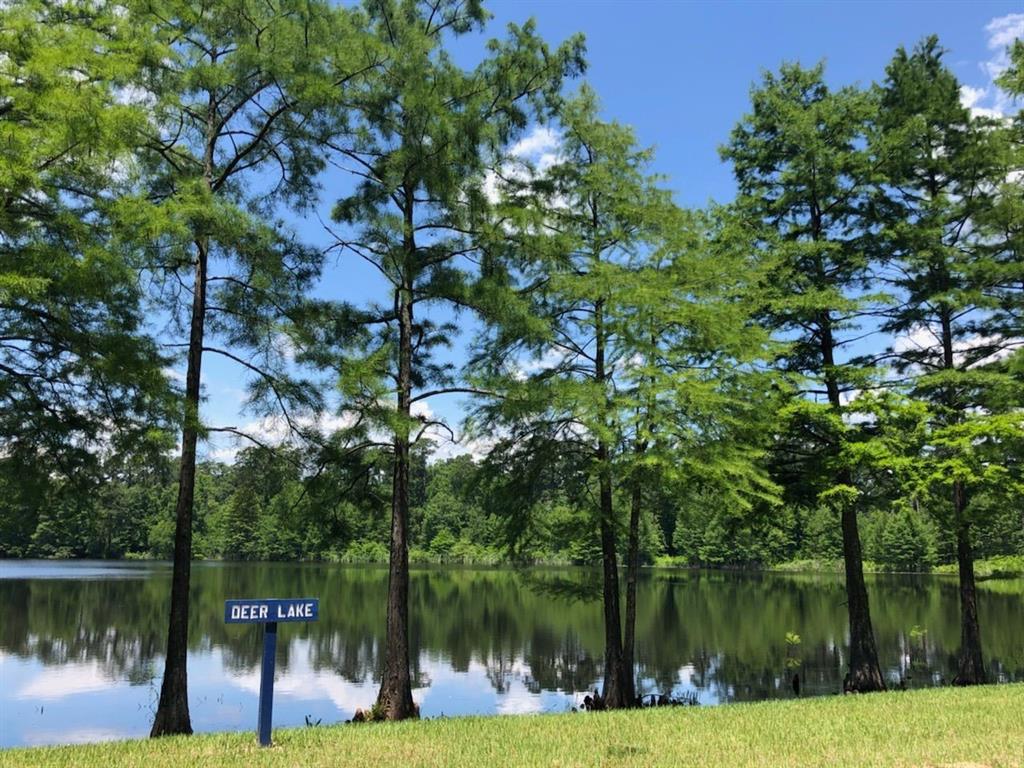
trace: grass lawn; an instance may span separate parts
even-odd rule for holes
[[[437,766],[500,768],[507,766],[698,766],[705,768],[744,766],[954,766],[965,768],[992,766],[1024,768],[1024,683],[968,689],[946,689],[696,708],[671,708],[630,712],[463,718],[392,724],[372,724],[280,730],[274,733],[275,746],[259,750],[251,732],[108,743],[95,745],[0,751],[0,766],[220,766],[363,766],[367,768]]]

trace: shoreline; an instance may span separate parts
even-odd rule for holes
[[[728,573],[733,574],[779,574],[842,575],[843,567],[842,560],[799,560],[763,566],[713,566],[680,564],[665,562],[642,565],[641,570],[647,572],[668,572],[675,571]],[[519,564],[510,562],[442,562],[422,561],[409,563],[412,570],[443,569],[502,570],[593,569],[599,566],[574,563],[544,562]],[[980,559],[975,562],[976,581],[1024,579],[1024,556],[999,556],[992,558]],[[387,568],[387,561],[348,562],[341,560],[233,560],[217,558],[193,559],[194,564],[306,565]],[[33,558],[0,558],[0,563],[34,563],[171,564],[166,558],[132,557],[102,559],[90,558]],[[957,577],[956,564],[941,564],[927,571],[894,571],[875,567],[869,562],[865,562],[865,575]]]

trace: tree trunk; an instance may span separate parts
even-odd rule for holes
[[[624,665],[627,674],[626,685],[626,696],[631,702],[636,702],[635,647],[637,595],[637,587],[639,568],[639,528],[642,505],[643,490],[642,485],[642,473],[638,466],[634,467],[631,494],[631,505],[627,549],[627,566],[626,607],[624,647],[623,651]],[[634,447],[634,457],[639,461],[646,449],[638,439]]]
[[[957,550],[961,615],[961,644],[957,674],[953,682],[957,685],[971,685],[982,684],[986,682],[978,617],[973,555],[970,537],[970,527],[965,518],[965,511],[967,504],[966,492],[962,483],[955,482],[953,488],[953,501],[957,531]]]
[[[850,630],[850,668],[844,687],[845,691],[862,693],[887,690],[881,673],[870,615],[868,596],[864,578],[856,508],[851,504],[846,504],[842,512],[842,528],[848,614]]]
[[[970,528],[965,516],[967,504],[967,492],[962,482],[955,481],[952,490],[953,520],[956,528],[961,616],[961,644],[957,675],[953,682],[958,685],[972,685],[985,683],[985,675],[978,618],[973,555],[970,538]],[[943,367],[947,370],[955,370],[956,365],[951,312],[944,308],[940,313],[941,338],[943,353]],[[944,395],[945,405],[959,417],[963,409],[954,391],[950,388]]]
[[[415,245],[412,234],[412,195],[407,191],[405,250],[407,262],[402,285],[396,292],[399,327],[397,406],[399,417],[403,422],[394,437],[392,511],[384,668],[376,705],[381,715],[387,720],[400,720],[416,716],[417,712],[412,697],[409,658],[409,622],[408,618],[409,588],[408,552],[410,443],[408,425],[411,410],[413,313],[411,276]]]
[[[190,572],[192,553],[192,519],[196,466],[196,452],[198,436],[202,353],[204,330],[208,255],[206,241],[197,242],[197,252],[187,365],[185,397],[185,416],[183,430],[178,493],[175,513],[176,517],[175,540],[167,649],[164,673],[158,705],[150,737],[192,733],[187,694],[187,666]]]
[[[607,467],[607,447],[601,442],[598,449],[598,459],[601,463],[600,478],[600,495],[601,515],[600,530],[602,549],[604,616],[605,632],[605,654],[603,698],[604,704],[608,709],[630,707],[633,699],[629,696],[627,679],[633,676],[626,671],[622,648],[618,571],[613,514],[613,504],[610,471]]]
[[[392,514],[385,648],[383,676],[377,699],[377,706],[382,716],[389,720],[400,720],[415,716],[416,712],[412,697],[409,658],[408,606],[409,582],[408,559],[408,517],[409,439],[395,438],[394,451]]]

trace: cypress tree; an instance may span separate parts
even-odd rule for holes
[[[958,81],[942,60],[945,53],[933,35],[910,52],[900,48],[887,68],[872,149],[885,176],[872,210],[881,243],[894,263],[888,273],[895,300],[887,312],[884,329],[898,337],[888,353],[896,370],[905,376],[910,397],[928,404],[933,455],[927,456],[929,486],[944,487],[949,499],[941,518],[955,537],[960,586],[962,636],[957,683],[965,685],[985,682],[974,572],[971,495],[989,473],[981,470],[980,454],[992,449],[986,428],[995,436],[1009,428],[998,415],[1013,384],[997,363],[1018,345],[1020,325],[1014,311],[1018,265],[1006,257],[1006,242],[993,237],[989,223],[997,206],[1008,203],[1002,194],[1006,175],[1004,133],[986,119],[974,116],[960,103]]]
[[[492,279],[483,242],[490,221],[485,175],[534,116],[543,116],[558,95],[563,79],[582,69],[582,41],[574,38],[554,51],[536,34],[533,23],[509,27],[507,39],[490,41],[485,58],[472,70],[457,65],[446,48],[450,38],[481,30],[488,16],[479,2],[386,0],[368,5],[372,49],[381,63],[377,73],[344,99],[351,126],[351,144],[332,143],[335,162],[358,179],[354,191],[336,203],[332,216],[343,228],[335,233],[337,251],[370,264],[386,288],[380,304],[325,306],[325,327],[319,335],[325,365],[337,364],[346,407],[387,436],[392,475],[389,580],[383,674],[375,707],[385,719],[403,719],[415,715],[409,664],[408,561],[412,455],[419,441],[427,438],[429,429],[451,429],[438,420],[415,412],[432,397],[472,391],[438,355],[451,344],[457,325],[430,317],[430,306],[441,312],[484,310],[500,300],[502,286]]]
[[[154,302],[171,316],[171,346],[186,352],[184,401],[181,405],[181,455],[175,518],[174,556],[165,671],[151,736],[191,732],[186,674],[190,571],[198,443],[215,428],[202,423],[200,411],[203,358],[213,353],[235,367],[250,382],[250,405],[283,418],[290,430],[298,428],[295,412],[319,409],[319,394],[290,375],[282,344],[282,324],[294,316],[303,296],[319,273],[323,254],[304,245],[274,217],[280,207],[303,210],[315,200],[317,175],[326,162],[322,145],[339,130],[338,90],[373,65],[362,61],[351,14],[322,2],[290,0],[275,4],[259,2],[206,3],[187,0],[140,0],[127,3],[126,22],[139,32],[143,68],[126,96],[146,107],[149,119],[136,138],[136,160],[128,170],[136,181],[136,195],[120,200],[116,214],[121,238],[143,250],[142,267],[151,279]],[[215,429],[248,438],[234,426]]]
[[[500,209],[507,250],[502,265],[522,295],[525,309],[492,322],[477,368],[487,387],[502,392],[502,399],[477,414],[502,436],[489,464],[509,479],[507,511],[515,518],[526,518],[536,497],[531,489],[557,455],[571,464],[584,493],[591,491],[590,518],[600,538],[605,645],[602,704],[613,709],[636,703],[634,672],[636,604],[645,486],[681,473],[688,482],[735,490],[736,496],[765,484],[751,464],[757,449],[725,448],[745,403],[754,403],[744,367],[759,350],[763,335],[748,323],[748,307],[740,300],[743,266],[735,251],[709,246],[710,225],[677,209],[657,175],[650,173],[652,151],[638,147],[631,128],[599,119],[596,95],[586,87],[558,112],[564,134],[554,164],[510,174]],[[621,603],[620,560],[626,564],[625,615]],[[628,518],[616,510],[616,497],[629,499]],[[627,550],[620,556],[619,537],[624,530]],[[513,534],[528,526],[512,524]]]
[[[758,249],[770,265],[772,293],[762,308],[765,321],[789,343],[789,350],[779,360],[783,370],[799,378],[801,391],[789,408],[799,449],[823,474],[820,501],[840,507],[850,638],[850,667],[845,688],[862,693],[886,689],[879,665],[863,571],[857,504],[859,494],[849,467],[844,464],[843,449],[852,428],[843,419],[850,399],[869,382],[870,372],[851,358],[850,345],[862,335],[860,326],[875,307],[866,289],[872,266],[864,236],[863,216],[874,176],[863,142],[875,108],[871,95],[849,87],[833,91],[825,82],[823,65],[808,69],[796,64],[784,64],[778,73],[765,73],[762,83],[751,91],[752,111],[736,126],[721,155],[732,163],[739,190],[736,206]]]

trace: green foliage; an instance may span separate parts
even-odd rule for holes
[[[782,391],[787,401],[779,413],[779,432],[771,456],[772,476],[785,487],[787,500],[796,506],[849,505],[857,496],[844,447],[866,438],[858,422],[850,419],[856,395],[877,376],[871,365],[852,356],[852,346],[864,337],[863,326],[881,299],[870,283],[872,260],[866,244],[866,217],[875,178],[864,144],[877,104],[872,94],[850,87],[833,90],[825,82],[823,64],[809,69],[797,64],[784,64],[777,73],[767,73],[751,93],[752,110],[736,127],[720,154],[732,163],[740,193],[733,207],[737,224],[762,262],[765,285],[755,307],[763,322],[784,343],[778,350],[777,367],[789,375],[792,387]]]
[[[802,537],[799,556],[807,559],[828,560],[842,558],[842,539],[839,515],[834,508],[826,506],[818,506],[799,513]]]
[[[248,2],[208,5],[181,0],[126,3],[130,23],[144,35],[145,53],[131,96],[148,113],[128,171],[134,194],[121,197],[113,210],[118,239],[138,252],[134,263],[149,279],[151,301],[174,321],[167,330],[191,350],[189,365],[198,371],[203,355],[216,355],[248,386],[248,407],[260,415],[278,417],[291,434],[311,431],[298,415],[322,409],[322,392],[297,376],[291,358],[301,357],[295,326],[307,317],[306,293],[318,277],[324,254],[300,241],[279,217],[284,210],[307,212],[317,199],[319,173],[327,164],[323,146],[335,134],[339,88],[367,66],[356,44],[358,15],[323,2],[287,1],[275,4]],[[190,392],[181,413],[188,431],[209,428],[238,435],[236,426],[197,424],[198,392]]]
[[[785,666],[787,670],[798,670],[802,664],[802,659],[800,655],[800,648],[802,641],[800,635],[794,632],[786,632],[785,640],[786,646],[786,651]]]
[[[1024,555],[1007,555],[980,560],[975,562],[975,575],[979,580],[992,579],[1019,579],[1024,576]],[[938,566],[934,569],[935,573],[951,575],[956,575],[958,571],[957,564],[951,563]]]
[[[207,462],[198,465],[195,507],[196,557],[259,560],[327,560],[346,563],[387,563],[387,458],[311,472],[297,452],[252,448],[241,452],[233,466]],[[462,564],[534,563],[592,565],[600,562],[601,548],[591,509],[556,482],[529,504],[526,525],[512,550],[507,549],[506,521],[496,512],[506,502],[504,486],[490,483],[490,468],[463,456],[424,464],[425,496],[411,510],[412,562]],[[0,476],[6,492],[0,495],[0,520],[13,557],[170,557],[173,549],[176,478],[173,464],[165,460],[156,470],[112,471],[98,493],[83,494],[76,485],[45,483],[35,487]],[[711,489],[690,495],[666,484],[647,491],[652,509],[644,513],[640,527],[640,563],[673,566],[773,567],[786,563],[796,570],[815,570],[842,557],[839,513],[832,507],[778,507],[749,511],[733,506]],[[924,571],[955,558],[955,546],[946,541],[933,513],[905,503],[868,510],[862,517],[864,551],[870,570]],[[996,488],[973,499],[979,525],[978,557],[1023,555],[1021,511],[1024,493],[1003,493]],[[652,513],[657,506],[673,513],[664,518]],[[625,529],[621,529],[618,544],[624,546]]]
[[[768,288],[760,308],[768,327],[784,333],[789,344],[780,360],[785,370],[808,378],[798,383],[825,399],[834,410],[842,404],[839,398],[864,382],[864,373],[858,364],[842,359],[860,319],[876,297],[862,289],[870,266],[858,230],[872,182],[869,157],[860,147],[876,107],[871,95],[850,87],[832,91],[825,83],[823,65],[808,69],[796,64],[784,64],[777,74],[766,72],[762,83],[751,91],[752,110],[734,129],[729,143],[720,150],[723,158],[731,162],[741,191],[735,205],[739,218],[767,266]]]
[[[388,546],[382,542],[360,541],[352,544],[340,555],[330,558],[337,562],[353,564],[378,563],[386,563],[388,559]]]
[[[78,7],[33,1],[0,6],[0,174],[0,428],[3,474],[39,473],[38,479],[24,478],[27,488],[56,475],[82,484],[83,493],[96,478],[104,452],[130,450],[139,454],[165,448],[170,392],[160,368],[166,363],[144,327],[141,288],[129,256],[113,236],[111,210],[130,190],[123,180],[123,169],[131,163],[134,137],[145,123],[145,112],[118,97],[138,73],[139,59],[131,25],[110,4],[86,3]],[[12,530],[12,538],[0,537],[0,555],[26,547],[24,536]],[[36,513],[27,510],[29,528]],[[71,512],[51,513],[51,520]]]
[[[937,534],[933,521],[910,505],[897,505],[894,509],[876,511],[869,514],[864,524],[864,548],[866,557],[885,570],[904,572],[927,572],[937,560]]]
[[[704,487],[740,517],[757,502],[770,504],[776,490],[760,470],[761,440],[759,415],[767,416],[766,379],[756,370],[767,336],[749,321],[749,305],[741,296],[755,286],[749,275],[756,271],[720,214],[690,214],[675,207],[657,175],[651,174],[652,151],[639,147],[629,127],[599,119],[597,96],[586,87],[558,113],[564,133],[557,163],[541,170],[525,166],[502,186],[500,212],[506,224],[505,268],[523,289],[524,315],[508,315],[491,324],[475,370],[483,387],[502,392],[502,400],[484,405],[474,419],[502,436],[486,463],[512,545],[529,551],[543,526],[537,514],[557,510],[546,526],[591,530],[590,541],[576,535],[570,559],[595,564],[600,556],[598,531],[610,527],[620,549],[628,549],[628,536],[636,535],[641,562],[651,562],[687,535],[714,536],[695,520],[685,520],[681,531],[673,493],[677,487]],[[632,534],[624,521],[626,507],[631,509]],[[709,543],[704,554],[721,550]]]
[[[887,310],[883,329],[900,339],[888,349],[896,372],[903,377],[902,387],[878,422],[886,446],[878,455],[898,480],[904,501],[878,532],[878,552],[892,568],[916,568],[957,551],[961,579],[973,581],[974,539],[1002,515],[996,498],[1010,504],[1021,496],[1021,477],[1017,460],[1024,436],[1019,407],[1024,400],[1019,380],[1003,361],[1018,348],[1020,332],[1020,185],[1011,181],[1020,166],[1014,127],[973,114],[959,102],[959,84],[944,60],[945,52],[932,36],[910,51],[900,48],[888,67],[880,92],[880,110],[870,147],[886,180],[874,203],[873,216],[880,244],[895,266],[890,279],[896,298]],[[965,602],[962,668],[979,668],[980,638],[972,607]],[[928,511],[939,535],[921,533],[932,526],[915,514],[919,507]],[[1015,540],[1014,520],[1006,531]],[[1004,80],[1013,88],[1012,72]]]
[[[433,320],[426,306],[486,311],[497,286],[478,265],[486,258],[480,243],[485,236],[489,206],[485,188],[486,169],[524,129],[531,115],[544,115],[556,99],[563,79],[582,70],[582,42],[578,37],[553,50],[537,35],[533,23],[509,26],[506,39],[489,41],[485,58],[470,70],[457,64],[445,48],[451,39],[483,28],[488,16],[478,2],[462,3],[445,0],[435,5],[391,1],[367,5],[370,36],[366,43],[375,64],[374,76],[361,79],[344,101],[348,131],[345,144],[330,142],[338,164],[359,179],[353,190],[335,203],[331,218],[341,227],[334,247],[345,257],[369,262],[384,281],[385,293],[361,307],[340,303],[325,303],[319,326],[306,328],[317,351],[309,359],[340,372],[339,386],[348,408],[395,443],[396,474],[404,474],[408,446],[421,440],[438,421],[414,413],[412,405],[456,386],[454,367],[443,359],[458,326]]]
[[[629,510],[641,561],[729,567],[841,558],[840,513],[856,510],[867,558],[881,570],[924,570],[955,557],[957,526],[968,525],[979,558],[1024,554],[1021,405],[1024,401],[1024,355],[1019,352],[1024,270],[1024,112],[1002,123],[970,115],[936,38],[897,53],[877,88],[830,88],[822,68],[787,64],[763,77],[721,155],[734,167],[740,193],[732,206],[680,211],[631,128],[601,118],[597,95],[587,87],[565,100],[561,86],[584,67],[581,38],[552,49],[529,21],[491,42],[477,67],[461,67],[449,53],[452,38],[484,29],[488,15],[479,3],[382,2],[357,9],[303,1],[203,5],[179,0],[68,5],[26,0],[0,9],[0,387],[0,556],[170,557],[174,546],[175,465],[166,459],[170,423],[238,431],[195,422],[197,402],[183,410],[161,369],[167,362],[145,330],[147,297],[181,329],[187,324],[195,269],[206,258],[203,353],[219,355],[245,371],[252,408],[317,443],[308,454],[267,445],[245,449],[233,466],[199,463],[193,513],[196,557],[386,562],[394,461],[404,450],[413,561],[598,563],[604,523],[621,553],[630,545]],[[309,211],[329,163],[343,166],[359,180],[333,207],[338,251],[376,267],[388,290],[363,306],[305,300],[324,259],[278,220],[281,210]],[[414,405],[446,391],[484,396],[468,427],[498,439],[488,458],[429,461],[429,437],[439,421]],[[325,439],[312,425],[330,398],[300,371],[329,370],[354,425]],[[457,327],[442,316],[466,308],[488,321],[463,376],[447,360]],[[556,162],[537,169],[509,152],[532,120],[562,135]],[[1015,40],[1000,87],[1023,95],[1024,44]],[[889,335],[883,360],[853,355],[863,333]],[[948,504],[955,487],[965,489],[963,509]]]

